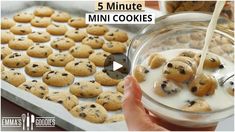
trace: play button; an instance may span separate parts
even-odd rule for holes
[[[123,65],[120,64],[114,61],[113,62],[113,71],[115,71],[122,67]]]
[[[105,66],[103,71],[105,71],[109,77],[113,78],[114,79],[122,79],[129,74],[130,68],[131,65],[129,60],[127,56],[123,54],[111,54],[113,55],[109,55],[106,59],[105,62]]]

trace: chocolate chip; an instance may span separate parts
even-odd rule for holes
[[[232,81],[230,81],[230,85],[234,85],[234,82]]]
[[[224,67],[224,65],[222,64],[218,67],[221,69],[225,68]]]
[[[20,32],[25,33],[27,31],[23,30],[20,30]]]
[[[166,86],[167,85],[163,83],[162,85],[161,83],[161,88],[163,88],[163,90]]]
[[[191,106],[195,104],[197,102],[188,100],[187,101],[190,105]]]
[[[53,59],[49,59],[53,62],[56,60]]]
[[[91,80],[90,82],[95,83],[95,80]]]
[[[167,66],[167,67],[172,68],[173,66],[173,64],[172,63],[168,63]]]
[[[145,68],[144,73],[148,73],[150,71],[146,69]]]
[[[38,67],[38,65],[37,64],[33,64],[32,67]]]
[[[185,74],[186,73],[185,70],[180,68],[179,70],[180,74]]]
[[[212,62],[216,62],[217,61],[213,58],[208,59]]]
[[[32,80],[32,82],[37,82],[37,80]]]
[[[80,85],[80,83],[78,82],[76,82],[75,85]]]
[[[19,66],[20,65],[19,61],[17,64],[16,62],[16,66]]]
[[[191,92],[193,92],[193,93],[197,91],[197,87],[195,86],[191,88]]]
[[[68,74],[66,73],[62,73],[62,76],[68,76]]]
[[[86,114],[85,113],[81,113],[78,115],[82,118],[85,118],[86,116]]]
[[[47,90],[42,86],[40,86],[40,89],[45,90]]]
[[[85,65],[90,68],[92,68],[92,65],[87,65],[89,64]]]
[[[91,108],[95,108],[97,107],[93,104],[91,104],[90,106]]]
[[[63,102],[64,101],[60,100],[56,102],[62,104]]]
[[[115,36],[114,35],[113,33],[111,33],[107,35],[111,36]]]

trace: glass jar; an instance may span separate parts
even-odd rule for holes
[[[160,4],[160,10],[166,13],[172,13],[186,11],[194,11],[209,12],[213,12],[215,7],[216,1],[161,1]],[[222,15],[228,18],[233,21],[234,17],[234,2],[232,1],[227,1],[222,11],[221,15]]]

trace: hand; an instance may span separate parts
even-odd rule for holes
[[[142,93],[139,85],[135,78],[131,77],[132,76],[127,76],[124,81],[124,91],[123,110],[128,129],[132,131],[136,130],[137,131],[159,131],[178,130],[211,130],[209,131],[215,130],[216,126],[212,127],[202,128],[188,128],[180,126],[175,125],[170,123],[155,116],[151,115],[151,113],[146,110],[141,102]]]

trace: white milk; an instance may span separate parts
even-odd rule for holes
[[[186,85],[184,86],[183,87],[181,91],[175,95],[170,96],[162,97],[156,94],[154,87],[154,83],[158,80],[163,77],[162,73],[164,65],[158,68],[153,69],[149,68],[148,63],[149,58],[147,58],[141,65],[145,67],[148,67],[149,72],[146,75],[146,81],[141,82],[140,85],[143,91],[155,100],[161,103],[171,107],[179,109],[184,105],[185,105],[187,100],[193,100],[199,97],[192,94]],[[207,101],[210,106],[211,106],[212,110],[216,110],[225,108],[229,107],[233,105],[233,96],[229,95],[227,92],[225,87],[221,87],[218,85],[217,89],[216,89],[214,94],[210,96],[205,96],[201,98],[203,98]],[[213,75],[214,75],[216,79],[217,79],[222,76],[227,74],[232,72],[230,71],[234,71],[233,66],[234,65],[232,62],[228,61],[223,58],[219,56],[218,56],[221,62],[224,66],[224,68],[223,69],[209,70],[204,70],[202,71]],[[165,57],[168,61],[174,58],[179,54],[184,51],[192,51],[196,53],[201,53],[201,51],[200,50],[190,49],[177,49],[173,50],[170,50],[161,52],[157,52],[160,54]]]
[[[205,41],[203,49],[201,55],[202,55],[200,59],[200,61],[196,74],[196,76],[201,74],[203,69],[203,65],[206,57],[207,51],[208,53],[208,48],[212,38],[217,22],[217,21],[222,10],[225,4],[225,1],[217,1],[216,4],[215,9],[213,13],[212,18],[208,26],[206,33]]]

